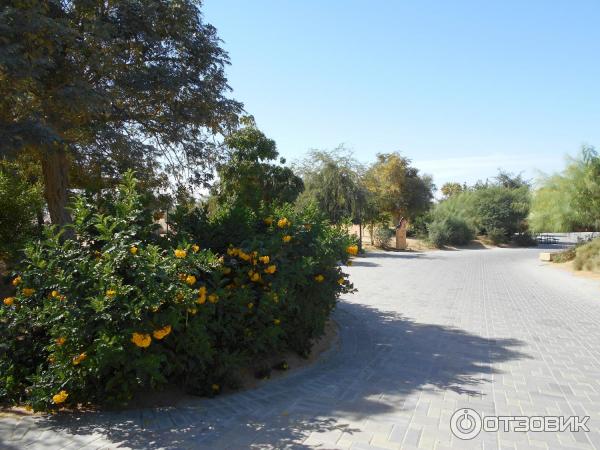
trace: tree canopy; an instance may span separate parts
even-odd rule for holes
[[[529,218],[530,226],[534,231],[547,232],[600,230],[600,157],[594,147],[588,146],[583,146],[578,157],[569,159],[568,164],[563,172],[542,178],[532,200],[531,214]]]
[[[167,172],[173,179],[201,183],[209,179],[217,150],[210,136],[233,128],[243,105],[225,96],[229,88],[223,70],[229,59],[221,47],[215,28],[203,21],[200,11],[201,2],[192,0],[102,1],[73,0],[23,1],[9,0],[4,3],[0,21],[3,39],[0,49],[0,135],[2,155],[28,152],[34,155],[42,164],[46,197],[52,221],[61,224],[69,220],[66,206],[70,187],[69,174],[76,167],[79,174],[72,179],[93,178],[100,189],[105,179],[117,178],[124,168],[133,168],[144,173]]]
[[[365,185],[373,194],[379,210],[387,212],[391,215],[396,225],[402,217],[411,219],[426,211],[430,208],[433,197],[435,186],[431,177],[427,175],[420,175],[418,169],[410,165],[411,161],[397,153],[377,154],[377,160],[365,173]]]
[[[252,117],[247,117],[242,119],[244,126],[232,132],[224,138],[224,143],[227,148],[225,161],[217,165],[217,171],[219,179],[213,190],[215,194],[222,201],[231,200],[257,210],[261,204],[280,204],[294,202],[304,188],[302,179],[298,176],[288,167],[282,166],[286,162],[284,158],[279,158],[279,164],[274,164],[279,155],[277,151],[275,141],[266,137],[257,127]]]

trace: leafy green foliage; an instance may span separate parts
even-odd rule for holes
[[[0,329],[3,339],[0,349],[0,398],[3,403],[30,403],[38,411],[69,405],[96,403],[120,404],[128,401],[137,391],[157,388],[174,382],[198,394],[215,394],[225,385],[235,385],[238,370],[263,356],[291,349],[307,355],[313,339],[320,335],[339,294],[353,289],[337,264],[348,261],[348,246],[353,243],[343,230],[329,226],[315,209],[296,212],[289,206],[275,209],[262,218],[246,208],[228,207],[210,217],[194,210],[178,215],[177,234],[165,239],[154,234],[150,212],[142,208],[134,177],[128,173],[119,191],[103,212],[82,196],[73,203],[73,239],[62,240],[56,228],[50,228],[42,241],[29,246],[21,269],[15,276],[16,294],[0,305]],[[242,217],[244,234],[229,236],[219,235],[237,227]]]
[[[501,172],[494,182],[479,183],[475,186],[464,191],[454,194],[437,204],[432,213],[433,222],[441,223],[447,218],[456,218],[466,223],[470,229],[477,234],[487,235],[496,243],[507,242],[514,233],[525,231],[527,227],[526,218],[529,212],[530,198],[529,185],[518,176],[515,177]]]
[[[220,203],[233,201],[239,204],[258,210],[262,204],[269,205],[273,204],[277,205],[294,202],[304,188],[303,182],[290,168],[269,162],[275,161],[278,156],[274,140],[268,139],[256,126],[252,117],[242,119],[245,126],[227,135],[224,142],[229,151],[226,160],[217,166],[219,183],[212,188]],[[284,164],[286,159],[280,158],[280,164]]]
[[[538,188],[534,193],[529,221],[531,227],[534,231],[543,232],[558,232],[596,230],[600,229],[600,158],[593,147],[583,147],[580,156],[571,160],[563,172],[542,179]]]
[[[429,233],[428,237],[431,243],[440,248],[447,245],[463,245],[468,243],[473,239],[474,235],[473,231],[466,221],[458,217],[442,217],[444,218],[434,220],[428,227]]]
[[[435,187],[430,176],[419,174],[419,170],[409,165],[411,161],[397,153],[377,154],[377,160],[365,173],[364,182],[367,188],[372,194],[378,210],[390,214],[395,224],[399,223],[402,216],[410,220],[417,216],[426,212],[431,206]]]
[[[31,183],[27,176],[22,172],[17,164],[4,161],[0,161],[0,258],[9,261],[14,260],[26,243],[38,233],[36,221],[42,210],[43,205],[42,188],[39,182]]]
[[[332,223],[342,223],[345,219],[357,220],[365,208],[366,193],[361,181],[362,167],[343,146],[330,151],[312,150],[306,159],[295,166],[295,170],[302,176],[305,186],[305,190],[298,200],[298,204],[302,207],[312,204],[318,205]]]
[[[226,97],[229,90],[224,70],[229,58],[221,47],[215,28],[203,21],[198,0],[165,1],[161,0],[134,1],[118,0],[106,2],[63,0],[37,1],[4,1],[0,22],[4,46],[0,56],[0,136],[2,151],[19,152],[32,149],[44,164],[46,195],[53,218],[63,216],[53,209],[65,207],[68,166],[77,168],[73,180],[99,192],[102,187],[111,186],[123,170],[134,167],[147,180],[163,169],[179,181],[206,182],[210,176],[217,149],[208,137],[214,133],[228,130],[235,125],[242,105]],[[49,194],[58,188],[62,191],[55,202]]]
[[[448,198],[454,195],[458,194],[467,190],[467,188],[466,184],[462,184],[455,182],[446,182],[440,189],[445,198]]]

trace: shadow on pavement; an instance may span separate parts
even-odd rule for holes
[[[314,447],[304,441],[312,432],[350,436],[361,431],[358,423],[366,418],[395,417],[399,414],[411,414],[416,406],[416,393],[423,391],[451,392],[464,396],[484,396],[489,392],[490,374],[499,373],[496,364],[530,357],[518,350],[523,343],[514,339],[491,339],[469,333],[457,328],[415,322],[400,315],[360,304],[341,301],[334,316],[340,327],[340,346],[330,350],[312,366],[291,373],[286,377],[268,382],[253,390],[210,399],[195,399],[182,406],[118,412],[85,412],[50,416],[36,419],[36,427],[78,439],[82,446],[98,437],[110,441],[113,448],[155,449],[204,448],[212,449],[275,448],[306,449]],[[36,448],[62,448],[49,436],[36,442]],[[3,449],[23,448],[25,441],[3,442]],[[332,440],[332,445],[318,448],[337,448]],[[78,444],[71,444],[68,448],[79,448]]]

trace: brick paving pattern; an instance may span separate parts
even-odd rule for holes
[[[343,298],[333,316],[340,326],[339,340],[317,363],[249,391],[207,399],[195,399],[175,408],[156,408],[136,411],[66,414],[43,417],[0,416],[0,449],[106,449],[111,448],[156,449],[280,449],[502,449],[600,449],[600,282],[580,278],[537,262],[537,249],[495,249],[406,253],[375,253],[357,260],[349,270],[358,292]],[[589,432],[481,432],[473,441],[458,440],[450,431],[450,417],[458,408],[471,408],[483,415],[589,416]]]

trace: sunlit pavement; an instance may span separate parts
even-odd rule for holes
[[[194,400],[176,408],[18,418],[0,416],[0,447],[8,449],[35,448],[51,449],[66,448],[194,448],[221,449],[270,448],[369,449],[454,448],[515,449],[600,448],[600,281],[584,279],[537,261],[539,249],[494,249],[405,253],[373,253],[347,268],[359,292],[342,299],[334,316],[340,328],[339,340],[317,363],[249,391],[207,399]],[[481,431],[471,441],[456,438],[449,427],[454,411],[468,407],[481,416],[588,416],[589,432],[505,432]]]

